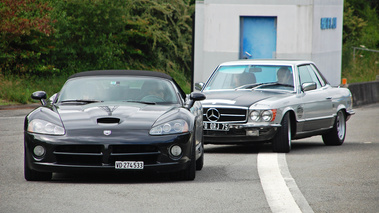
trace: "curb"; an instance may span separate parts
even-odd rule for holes
[[[33,109],[39,106],[41,106],[41,104],[39,103],[34,103],[32,104],[25,104],[9,105],[2,105],[0,106],[0,110],[10,110],[27,109]]]

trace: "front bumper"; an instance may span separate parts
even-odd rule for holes
[[[191,133],[187,133],[179,135],[157,136],[144,136],[134,137],[132,135],[116,138],[104,137],[100,138],[96,137],[82,137],[50,136],[35,134],[24,132],[25,158],[25,162],[30,169],[41,172],[78,172],[82,171],[137,172],[149,171],[160,172],[173,172],[183,170],[188,167],[191,161],[191,152],[192,142]],[[136,169],[115,169],[115,161],[144,161],[144,167],[142,170]],[[175,159],[171,158],[168,150],[174,144],[178,145],[182,148],[183,152],[180,158]],[[42,157],[38,157],[33,154],[33,149],[38,145],[43,146],[46,151]]]
[[[221,125],[216,125],[215,126],[213,122],[213,127],[217,127],[222,126],[221,129],[223,130],[216,129],[212,129],[212,128],[209,122],[204,122],[204,144],[236,144],[243,143],[262,142],[271,140],[275,135],[278,128],[282,126],[279,124],[258,124],[260,125],[248,123],[244,124],[228,123],[218,123]],[[229,126],[226,128],[222,128],[226,125]]]

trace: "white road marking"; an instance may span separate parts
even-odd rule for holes
[[[268,203],[273,213],[284,212],[289,212],[293,213],[298,212],[308,212],[313,213],[313,211],[297,186],[294,180],[290,174],[286,163],[285,154],[269,153],[259,153],[258,156],[257,163],[258,171],[262,186]]]

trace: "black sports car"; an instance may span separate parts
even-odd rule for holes
[[[135,171],[169,172],[183,180],[194,180],[196,170],[201,170],[203,166],[203,122],[202,107],[199,100],[204,100],[205,96],[200,93],[192,93],[187,96],[171,76],[158,72],[130,70],[109,70],[107,71],[88,71],[75,74],[70,77],[59,92],[48,99],[45,91],[37,91],[32,94],[32,98],[41,101],[42,105],[31,112],[26,116],[24,126],[24,175],[26,180],[51,180],[53,172],[62,173],[81,171],[101,171],[118,172]]]

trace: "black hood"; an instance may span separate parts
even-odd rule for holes
[[[274,91],[252,90],[220,90],[218,91],[208,91],[202,92],[207,96],[206,100],[202,101],[203,106],[212,105],[231,105],[244,106],[248,107],[253,104],[259,101],[267,99],[274,96],[276,97],[281,95],[285,96],[289,94],[287,93],[282,93]]]
[[[96,104],[78,105],[60,105],[57,109],[66,131],[82,129],[94,129],[98,128],[102,129],[105,127],[111,127],[130,130],[133,129],[137,130],[144,129],[150,129],[157,119],[165,114],[174,113],[179,109],[177,107],[170,105],[150,105],[134,103],[116,104],[111,104],[107,105],[103,103],[94,103]]]

